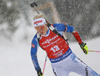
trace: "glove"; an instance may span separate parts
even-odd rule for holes
[[[40,71],[42,70],[38,70],[37,72],[38,76],[43,76],[42,72]]]
[[[81,42],[83,43],[79,44],[81,48],[85,54],[88,54],[88,48],[86,44],[87,43]]]

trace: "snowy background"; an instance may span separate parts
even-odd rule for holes
[[[54,18],[53,18],[54,16],[60,22],[68,22],[68,24],[70,24],[76,28],[79,32],[84,42],[86,42],[89,49],[92,50],[100,51],[100,0],[62,0],[62,2],[59,0],[35,0],[0,0],[0,76],[37,76],[37,75],[32,62],[31,59],[30,53],[31,45],[31,41],[36,32],[33,26],[33,20],[32,22],[33,17],[37,14],[35,11],[30,8],[29,4],[34,1],[38,1],[36,2],[41,6],[51,1],[53,1],[53,9],[49,8],[43,9],[38,11],[45,14],[47,18],[51,23],[56,22]],[[70,45],[71,48],[76,55],[89,66],[93,69],[98,73],[100,74],[100,53],[91,52],[87,55],[84,54],[73,36],[69,33],[68,36],[69,41]],[[42,70],[43,68],[43,67],[46,55],[45,51],[44,51],[40,48],[39,47],[38,57],[41,68]],[[49,60],[48,58],[44,74],[44,76],[54,76],[53,71],[52,73],[51,65]],[[70,76],[80,76],[74,73],[70,73]],[[60,21],[59,20],[59,17],[56,16],[55,13],[59,15],[60,17]],[[58,9],[58,6],[62,6],[60,7]],[[56,10],[56,12],[54,11],[52,10]]]

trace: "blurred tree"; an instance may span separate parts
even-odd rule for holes
[[[61,17],[61,20],[67,22],[71,25],[73,26],[78,30],[81,35],[82,39],[88,39],[90,34],[91,34],[90,31],[91,29],[94,25],[94,23],[96,19],[97,15],[100,11],[100,0],[54,0],[57,10],[58,10]]]
[[[53,1],[54,1],[57,11],[58,10],[60,17],[61,21],[66,22],[70,25],[74,26],[79,32],[82,38],[82,39],[86,39],[90,38],[95,37],[98,35],[100,35],[100,32],[97,31],[100,29],[94,30],[97,32],[95,33],[93,33],[93,28],[95,29],[94,26],[97,25],[97,24],[94,23],[98,23],[98,25],[99,28],[100,24],[100,13],[99,15],[100,9],[100,0],[34,0],[34,1],[32,0],[27,0],[29,1],[25,0],[0,0],[0,24],[4,23],[8,23],[9,25],[7,27],[8,32],[9,30],[13,32],[16,31],[17,26],[15,25],[14,24],[19,17],[20,12],[24,17],[23,17],[26,21],[24,22],[29,23],[25,25],[30,25],[30,21],[29,19],[30,13],[29,15],[30,8],[29,10],[30,6],[29,6],[32,2],[36,1],[38,5],[39,6],[40,6],[48,2]],[[51,22],[54,22],[52,21],[52,17],[51,15],[53,14],[51,10],[50,9],[50,8],[46,9],[43,9],[42,12],[46,15],[47,19]],[[70,36],[67,37],[71,37],[68,39],[74,38]],[[4,30],[2,30],[2,31],[6,31]],[[0,26],[2,26],[1,24]],[[1,29],[0,30],[1,32]]]
[[[97,16],[100,16],[99,14],[100,10],[100,0],[45,0],[39,1],[41,0],[35,0],[38,4],[40,6],[48,2],[53,1],[54,1],[56,7],[59,13],[61,21],[66,22],[70,25],[74,26],[79,32],[82,38],[83,39],[87,39],[95,37],[100,34],[98,33],[100,32],[94,33],[91,34],[91,28],[92,30],[95,25],[96,24],[94,23],[99,21],[99,17]],[[50,9],[45,9],[41,11],[44,12],[50,22],[50,18],[53,16],[50,17],[51,14],[52,16],[52,11],[51,13]],[[70,36],[67,37],[71,37],[69,39],[73,38],[72,41],[74,38]],[[97,30],[96,30],[94,31],[99,31]]]
[[[12,31],[13,33],[15,31],[16,27],[15,25],[14,27],[14,24],[16,20],[17,18],[18,20],[18,16],[19,12],[17,8],[16,10],[16,2],[13,0],[0,0],[0,21],[1,25],[3,23],[8,23],[9,27],[8,25],[8,30]]]

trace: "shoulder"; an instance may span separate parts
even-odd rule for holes
[[[64,26],[64,24],[60,23],[54,23],[53,26],[56,27],[60,26]]]
[[[60,23],[54,23],[53,26],[56,30],[57,28],[57,31],[65,31],[66,29],[64,24]]]
[[[73,32],[75,30],[73,26],[67,25],[67,32]]]
[[[35,34],[32,40],[32,44],[33,43],[37,41],[37,34]]]

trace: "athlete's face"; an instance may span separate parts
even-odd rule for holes
[[[38,32],[38,33],[42,35],[46,35],[47,29],[48,31],[47,24],[46,24],[44,25],[43,25],[35,27],[35,28]]]

